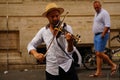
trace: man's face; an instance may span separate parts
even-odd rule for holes
[[[50,12],[49,12],[47,16],[48,19],[50,24],[54,25],[53,26],[57,25],[57,24],[60,20],[60,15],[59,11],[55,10]]]
[[[93,6],[96,12],[99,13],[101,9],[101,4],[97,2],[98,3],[94,3]]]

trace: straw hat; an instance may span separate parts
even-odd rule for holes
[[[48,13],[54,10],[58,10],[60,13],[61,15],[64,11],[64,9],[59,7],[54,3],[50,3],[46,6],[45,11],[42,15],[44,17],[46,17]]]

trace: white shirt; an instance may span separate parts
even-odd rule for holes
[[[110,16],[108,12],[106,10],[102,9],[101,10],[99,14],[96,13],[94,17],[93,28],[93,33],[96,33],[103,32],[105,26],[106,27],[110,27]]]
[[[61,50],[56,41],[56,37],[53,42],[52,43],[52,44],[47,52],[46,61],[46,71],[51,74],[54,75],[59,75],[58,68],[59,66],[66,72],[70,69],[72,61],[72,58],[70,58]],[[49,28],[47,27],[43,27],[43,28],[39,30],[39,31],[36,35],[28,45],[27,50],[28,48],[28,52],[33,49],[37,49],[35,48],[43,42],[45,43],[47,48],[48,48],[48,45],[49,47],[51,41],[53,37],[53,35]],[[69,56],[72,56],[72,54],[74,51],[74,50],[71,52],[67,52],[67,42],[64,35],[61,35],[58,39],[58,41],[65,50]],[[70,26],[68,25],[64,28],[66,28],[66,30],[70,32],[71,34],[72,32],[72,30]]]

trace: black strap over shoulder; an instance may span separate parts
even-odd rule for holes
[[[59,31],[56,37],[56,38],[60,37],[60,36],[62,33],[63,32]],[[65,28],[67,26],[66,23],[63,23],[63,27],[61,28]]]
[[[70,56],[60,44],[58,41],[58,39],[60,36],[62,32],[59,31],[57,37],[56,35],[56,40],[58,45],[63,52],[71,59],[72,59]],[[63,25],[63,29],[64,28],[67,26],[65,22]]]
[[[57,43],[61,50],[71,59],[72,59],[69,54],[65,51],[58,41],[57,37],[56,39]]]

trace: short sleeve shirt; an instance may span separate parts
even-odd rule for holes
[[[93,33],[96,33],[103,32],[105,26],[106,27],[110,27],[110,16],[108,12],[106,10],[102,9],[101,10],[99,14],[96,13],[94,17],[93,28]]]

